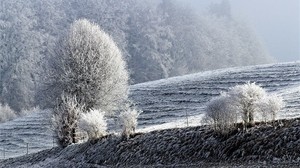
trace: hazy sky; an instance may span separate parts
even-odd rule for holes
[[[232,13],[234,17],[247,23],[252,27],[262,40],[270,54],[276,59],[281,62],[291,61],[295,61],[300,60],[300,0],[230,0],[231,5]],[[200,10],[212,2],[219,2],[222,0],[190,0],[190,2],[197,6]]]

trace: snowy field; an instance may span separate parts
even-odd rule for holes
[[[157,129],[191,126],[201,125],[201,119],[204,113],[204,106],[211,98],[218,95],[221,91],[225,91],[229,88],[238,84],[243,84],[248,81],[255,82],[270,92],[282,95],[286,104],[285,109],[279,113],[278,118],[289,118],[300,117],[300,62],[292,63],[269,65],[224,69],[171,78],[167,79],[144,83],[131,86],[130,93],[130,97],[143,112],[139,118],[138,131],[145,132]],[[33,153],[41,150],[50,148],[54,146],[52,134],[50,129],[49,118],[49,111],[45,111],[37,113],[5,123],[0,124],[0,159],[23,155],[27,153],[27,143],[28,145],[28,153]]]

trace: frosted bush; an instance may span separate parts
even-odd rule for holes
[[[78,121],[79,115],[83,109],[83,108],[77,101],[76,96],[73,96],[62,94],[61,99],[61,101],[54,110],[54,114],[52,120],[53,125],[58,139],[58,145],[65,147],[73,143],[77,142],[76,136],[76,132]]]
[[[89,139],[96,139],[104,136],[107,132],[106,133],[107,128],[107,124],[104,117],[104,112],[97,110],[92,110],[87,113],[83,113],[80,115],[79,124],[79,128],[84,131],[87,132]]]
[[[1,123],[11,120],[15,119],[17,116],[15,112],[6,104],[4,105],[0,104],[0,123]]]
[[[126,137],[127,138],[132,134],[134,133],[138,123],[137,120],[137,119],[139,115],[140,111],[137,110],[137,109],[129,107],[130,108],[126,108],[128,109],[120,113],[119,119],[123,129],[122,135]]]
[[[279,96],[275,94],[271,94],[263,98],[259,104],[261,117],[265,122],[269,120],[270,120],[274,121],[276,118],[278,112],[283,108],[285,104],[281,96]]]
[[[204,120],[208,123],[212,123],[214,129],[223,133],[225,133],[232,129],[234,125],[237,121],[237,115],[234,111],[231,100],[229,96],[225,94],[222,94],[222,95],[218,97],[211,100],[207,105],[205,111],[206,109],[206,114],[204,118]]]
[[[281,97],[276,95],[268,95],[266,91],[262,88],[254,83],[249,83],[249,82],[243,85],[238,85],[230,89],[229,89],[228,93],[223,93],[218,97],[213,99],[207,104],[206,108],[206,112],[204,120],[213,125],[215,130],[223,132],[226,132],[232,128],[238,121],[242,120],[245,126],[249,124],[254,124],[254,121],[258,119],[259,115],[264,121],[271,120],[275,120],[277,112],[285,105]]]

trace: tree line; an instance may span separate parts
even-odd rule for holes
[[[140,0],[126,0],[122,1],[114,0],[54,0],[50,1],[44,0],[2,0],[0,6],[0,103],[9,105],[13,110],[18,111],[35,106],[43,106],[45,98],[40,96],[44,94],[43,83],[47,80],[46,75],[51,69],[51,63],[55,54],[55,49],[61,38],[66,35],[71,24],[78,19],[85,18],[99,25],[115,42],[123,56],[129,71],[130,84],[148,81],[207,70],[232,66],[239,66],[266,63],[272,60],[259,40],[247,25],[235,20],[231,15],[229,3],[212,4],[205,13],[199,14],[187,7],[181,5],[180,1],[166,0],[156,0],[152,1]]]

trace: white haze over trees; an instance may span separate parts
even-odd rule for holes
[[[44,96],[48,95],[42,86],[46,72],[48,72],[48,64],[53,57],[52,51],[57,47],[57,42],[67,34],[69,26],[77,19],[85,18],[101,26],[104,31],[111,36],[122,53],[128,66],[131,83],[137,83],[207,70],[228,67],[268,63],[272,60],[258,38],[246,25],[235,20],[231,15],[230,9],[226,3],[212,5],[206,12],[200,14],[182,5],[182,1],[164,0],[147,1],[143,0],[126,0],[122,1],[116,0],[89,0],[85,1],[77,0],[2,0],[0,6],[0,102],[8,105],[17,112],[38,105],[44,107]],[[98,102],[97,106],[102,106],[104,102]],[[55,94],[62,92],[58,90],[53,90]],[[87,94],[88,99],[96,99]],[[91,109],[90,105],[86,104],[86,109]],[[85,88],[81,87],[86,94]],[[102,109],[107,112],[110,110]]]

